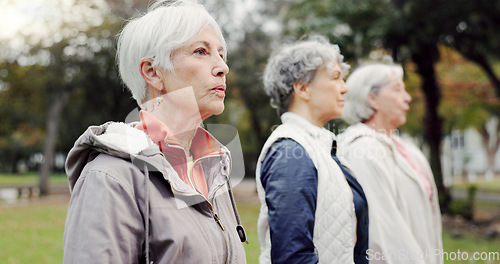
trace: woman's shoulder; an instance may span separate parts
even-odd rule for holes
[[[311,180],[315,181],[316,177],[317,171],[313,161],[301,144],[292,139],[284,138],[275,142],[270,148],[263,160],[260,175],[261,183],[265,183],[271,180],[278,180],[289,183],[306,185],[314,182],[305,183]]]
[[[353,137],[348,141],[340,139],[339,142],[338,153],[343,154],[341,153],[357,152],[362,151],[370,153],[375,152],[391,152],[391,145],[386,142],[377,139],[373,137],[361,135],[357,137]]]
[[[100,153],[95,159],[88,163],[86,165],[82,171],[80,178],[84,177],[85,178],[90,177],[99,178],[104,181],[111,180],[127,188],[133,188],[133,185],[140,181],[144,181],[144,175],[142,171],[135,165],[129,160],[117,157],[103,153]]]
[[[340,136],[337,152],[339,157],[342,157],[352,164],[356,164],[360,161],[371,162],[378,164],[384,164],[393,157],[393,150],[391,144],[385,140],[380,140],[378,137],[361,133],[355,134],[348,134],[350,130],[346,130],[343,135]]]
[[[291,138],[280,138],[274,142],[270,147],[265,159],[291,159],[300,160],[301,158],[310,159],[310,158],[304,147],[300,143],[295,140]]]

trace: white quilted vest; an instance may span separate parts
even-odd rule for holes
[[[334,134],[323,128],[319,128],[295,113],[288,112],[281,115],[282,123],[271,135],[266,142],[258,159],[256,170],[256,179],[258,195],[261,203],[261,208],[257,226],[261,252],[259,259],[260,264],[271,263],[270,253],[271,245],[268,218],[268,210],[265,199],[265,192],[260,179],[261,165],[266,154],[274,142],[282,138],[292,139],[299,143],[306,151],[313,162],[318,172],[318,185],[313,240],[320,264],[332,264],[336,263],[345,264],[353,263],[353,254],[356,238],[356,220],[352,192],[340,168],[332,158],[330,153]]]

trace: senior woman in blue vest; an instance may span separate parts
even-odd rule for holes
[[[256,172],[257,188],[261,206],[258,222],[258,232],[261,249],[259,263],[368,263],[366,257],[368,226],[367,204],[362,188],[336,157],[336,146],[333,133],[324,128],[325,123],[342,115],[345,93],[348,91],[343,79],[350,67],[345,63],[337,45],[330,44],[326,38],[319,36],[314,36],[309,39],[282,46],[269,60],[263,76],[266,93],[271,97],[271,103],[281,117],[282,124],[275,129],[265,144],[258,160]]]
[[[404,264],[442,264],[441,219],[437,191],[429,164],[420,150],[411,143],[401,139],[396,130],[406,122],[406,115],[410,108],[411,96],[406,92],[403,80],[403,70],[401,66],[393,64],[371,63],[360,67],[351,74],[346,82],[349,89],[346,99],[345,109],[342,118],[352,125],[338,137],[339,143],[339,156],[343,156],[352,167],[355,176],[364,189],[370,206],[369,249],[367,253],[370,263]]]

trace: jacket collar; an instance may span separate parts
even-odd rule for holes
[[[141,121],[134,127],[146,133],[154,143],[158,145],[163,153],[183,151],[183,150],[175,136],[167,126],[152,114],[146,111],[141,110],[139,113]],[[220,146],[219,142],[210,134],[205,129],[198,127],[192,142],[190,151],[193,155],[194,160],[211,155],[220,155],[224,153]],[[181,157],[185,158],[187,153],[184,153]]]
[[[99,126],[91,126],[82,134],[68,154],[66,161],[65,167],[71,190],[75,184],[86,164],[92,160],[100,153],[104,153],[113,156],[129,160],[142,170],[147,163],[150,171],[159,171],[170,184],[177,194],[186,195],[193,195],[197,193],[178,177],[172,177],[177,173],[167,160],[160,150],[158,145],[154,143],[147,134],[136,128],[140,123],[133,123],[129,124],[114,122],[109,122]],[[231,167],[227,149],[219,144],[217,140],[211,136],[208,132],[199,127],[196,139],[200,142],[209,142],[209,147],[205,148],[200,148],[200,152],[194,153],[197,157],[204,154],[203,150],[211,149],[211,154],[219,152],[226,158],[222,159],[228,168]],[[198,146],[198,143],[192,143]]]
[[[374,138],[383,143],[387,145],[393,150],[394,148],[392,141],[390,137],[383,133],[378,132],[364,124],[365,123],[359,123],[349,126],[345,133],[342,134],[342,141],[346,142],[346,144],[349,144],[355,140],[361,137],[366,136]]]
[[[393,141],[395,141],[404,146],[408,145],[396,135],[392,135],[392,138],[383,133],[378,132],[373,129],[362,123],[358,123],[350,126],[340,137],[341,144],[341,152],[345,148],[349,148],[349,144],[359,138],[366,136],[371,137],[386,145],[390,150],[392,154],[397,166],[409,177],[417,182],[420,186],[423,191],[425,191],[423,184],[418,178],[415,171],[402,155],[399,152],[396,148]]]
[[[308,134],[315,139],[320,141],[322,146],[326,146],[330,149],[335,138],[335,136],[332,132],[328,130],[323,127],[319,127],[313,124],[309,121],[300,115],[296,113],[292,112],[286,112],[280,116],[283,124],[290,124],[295,125],[298,129],[302,129]]]

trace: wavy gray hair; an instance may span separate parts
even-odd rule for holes
[[[368,102],[368,98],[370,93],[377,95],[381,86],[386,84],[391,73],[395,73],[398,78],[403,78],[403,68],[397,64],[388,64],[371,62],[362,65],[354,70],[347,79],[346,84],[348,88],[348,91],[345,95],[345,104],[343,112],[342,119],[351,124],[362,122],[370,119],[375,112]]]
[[[343,62],[343,57],[340,53],[340,49],[337,45],[329,43],[326,37],[318,35],[314,35],[305,40],[298,41],[290,44],[285,44],[275,51],[269,59],[264,71],[263,77],[264,87],[266,92],[271,98],[271,106],[277,109],[279,116],[287,111],[292,99],[293,85],[296,83],[308,84],[312,81],[318,69],[323,65],[329,67],[333,67],[336,65],[330,65],[330,62],[336,62],[342,68],[342,76],[346,76],[350,67],[349,65]]]

